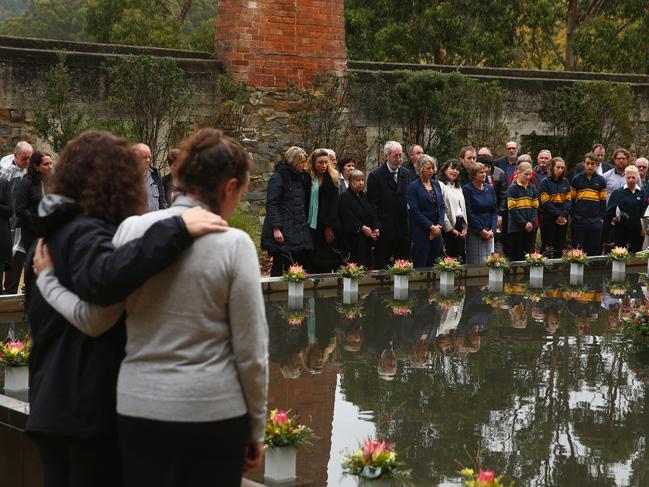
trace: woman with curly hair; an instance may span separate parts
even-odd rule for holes
[[[309,156],[307,160],[307,172],[312,179],[309,203],[308,222],[314,248],[309,269],[314,273],[325,273],[334,272],[341,264],[342,241],[338,237],[339,223],[338,219],[339,175],[330,158],[330,151],[326,149],[316,149]]]
[[[145,211],[145,198],[141,168],[128,141],[105,132],[89,131],[70,141],[64,149],[52,180],[52,193],[43,196],[34,224],[44,238],[56,268],[56,275],[62,284],[81,296],[108,304],[120,301],[150,277],[174,261],[192,242],[192,237],[219,228],[220,218],[204,209],[163,220],[140,238],[116,250],[111,242],[118,224],[129,216]],[[71,324],[71,317],[56,313],[46,300],[46,296],[34,284],[36,265],[42,258],[42,244],[27,255],[26,290],[26,310],[29,317],[33,346],[30,362],[31,386],[29,392],[30,414],[25,428],[38,448],[42,461],[45,486],[121,486],[121,470],[117,438],[116,387],[118,368],[123,357],[126,337],[123,319],[114,315],[111,329],[88,336]]]
[[[266,409],[268,335],[256,249],[249,236],[241,230],[230,229],[201,238],[167,269],[149,279],[126,300],[128,340],[117,383],[118,427],[125,485],[129,487],[194,485],[240,486],[243,469],[259,465],[263,452]],[[161,221],[177,217],[191,207],[209,208],[227,218],[235,210],[249,183],[252,160],[241,146],[215,129],[201,129],[183,145],[178,175],[184,194],[168,209],[129,218],[120,225],[114,239],[116,245],[129,246],[133,240],[147,234]],[[123,308],[112,310],[89,305],[75,297],[70,308],[55,302],[57,311],[73,317],[76,325],[90,333],[110,333],[114,315],[121,313]],[[70,293],[54,283],[47,294],[53,296]],[[47,287],[39,275],[39,286]],[[89,320],[98,313],[102,319]]]

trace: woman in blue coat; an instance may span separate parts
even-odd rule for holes
[[[431,267],[442,254],[442,230],[444,221],[445,209],[444,200],[439,182],[432,178],[436,170],[433,159],[425,155],[420,160],[420,177],[408,185],[407,196],[408,212],[410,218],[414,260],[414,267]]]

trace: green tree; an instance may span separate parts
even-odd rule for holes
[[[191,109],[191,100],[186,91],[182,70],[173,59],[148,56],[130,56],[119,59],[106,67],[110,80],[108,104],[119,121],[118,130],[122,135],[130,138],[134,141],[146,143],[151,148],[154,167],[158,158],[167,151],[177,139],[184,137],[183,121]]]
[[[88,127],[88,123],[84,120],[83,115],[73,104],[72,93],[73,80],[65,61],[66,57],[65,53],[58,53],[58,63],[52,67],[45,78],[45,97],[41,104],[43,108],[35,112],[34,119],[34,127],[39,137],[43,139],[58,153],[62,150],[66,143]]]
[[[65,1],[57,0],[34,0],[22,16],[5,20],[0,27],[0,34],[7,35],[66,40],[84,40],[83,27],[83,15],[85,7],[85,0],[69,0]]]

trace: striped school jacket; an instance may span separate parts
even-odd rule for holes
[[[547,176],[541,183],[539,188],[540,212],[541,218],[545,217],[552,218],[556,220],[559,216],[568,217],[570,213],[571,205],[571,192],[570,183],[565,177],[557,181]]]
[[[536,189],[530,181],[525,187],[516,180],[507,190],[508,224],[508,233],[513,233],[523,230],[526,224],[530,221],[536,228],[539,202],[537,196]]]
[[[573,179],[571,185],[571,215],[575,223],[600,226],[605,215],[607,191],[606,188],[606,182],[602,176],[594,174],[590,180],[583,173],[579,173]]]

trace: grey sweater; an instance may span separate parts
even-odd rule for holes
[[[230,229],[225,232],[209,234],[195,241],[173,265],[153,277],[126,300],[128,338],[125,357],[118,377],[117,412],[122,415],[163,421],[190,422],[204,422],[228,419],[248,413],[251,419],[252,439],[263,442],[268,378],[268,332],[261,290],[259,265],[254,244],[246,233],[237,229]],[[39,277],[39,287],[52,306],[67,317],[84,332],[91,333],[94,326],[100,334],[119,310],[104,308],[109,317],[103,320],[97,316],[97,307],[70,298],[70,293],[60,286],[49,272]],[[120,226],[113,240],[116,247],[139,237],[156,221],[172,216],[201,203],[181,195],[171,208],[127,219]]]

